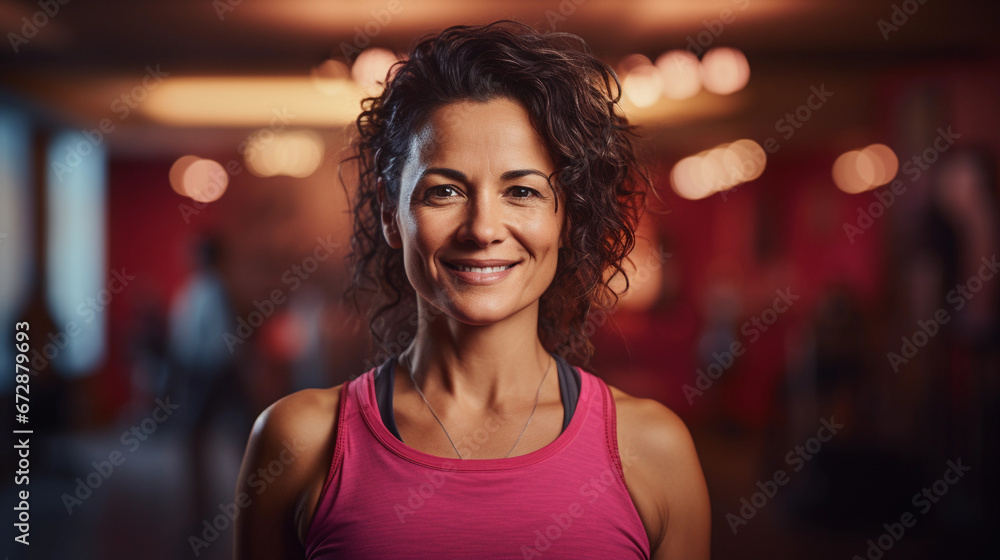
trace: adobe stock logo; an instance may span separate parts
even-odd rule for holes
[[[889,351],[886,357],[894,373],[898,373],[903,366],[916,356],[920,349],[927,345],[931,339],[941,332],[944,325],[950,322],[952,315],[948,308],[940,307],[929,319],[921,319],[917,321],[917,328],[908,336],[904,335],[900,337],[901,344],[898,352]],[[945,295],[946,302],[951,304],[951,311],[960,312],[1000,271],[1000,261],[995,253],[990,258],[982,257],[980,261],[982,264],[976,273],[971,276],[964,282],[958,284]]]
[[[904,0],[900,5],[892,4],[889,20],[881,19],[877,20],[877,26],[885,41],[889,41],[889,34],[898,30],[909,21],[909,17],[915,14],[919,9],[928,0]]]
[[[776,497],[781,487],[787,485],[791,479],[791,474],[800,472],[822,449],[845,426],[836,422],[833,416],[828,419],[820,418],[820,425],[814,436],[810,437],[802,445],[797,445],[785,454],[785,462],[791,469],[790,473],[783,468],[779,468],[767,480],[759,480],[755,486],[756,490],[748,497],[740,498],[740,507],[734,512],[727,513],[725,517],[734,536],[751,520]]]
[[[843,229],[849,241],[853,246],[857,237],[862,235],[872,227],[876,221],[886,214],[898,198],[905,194],[908,188],[902,179],[895,179],[891,183],[873,192],[874,201],[857,208],[857,218],[854,223],[848,222],[843,223]],[[939,159],[943,153],[948,151],[962,135],[952,131],[950,124],[947,128],[938,127],[936,136],[929,146],[922,151],[903,163],[900,168],[900,173],[907,175],[911,183],[916,183]]]
[[[13,50],[15,54],[19,54],[21,45],[25,45],[38,34],[41,29],[48,25],[50,21],[58,15],[62,6],[68,4],[70,0],[39,0],[37,3],[40,9],[33,13],[30,17],[26,16],[21,18],[22,25],[20,30],[20,34],[13,32],[9,32],[7,36]]]
[[[716,351],[712,353],[713,361],[703,369],[697,368],[694,387],[690,384],[683,384],[682,390],[689,405],[694,403],[695,397],[703,395],[705,391],[709,390],[720,377],[733,366],[737,358],[744,354],[748,345],[754,343],[777,322],[779,317],[790,309],[796,300],[800,299],[799,295],[793,294],[790,287],[783,290],[775,289],[776,296],[771,306],[759,314],[744,322],[740,331],[748,340],[747,344],[734,340],[727,349],[720,354]]]
[[[881,560],[906,534],[908,529],[912,529],[918,522],[920,516],[925,515],[949,492],[950,488],[956,484],[970,471],[971,467],[962,463],[962,459],[947,460],[946,469],[941,477],[912,496],[911,501],[912,506],[917,509],[917,515],[910,511],[904,511],[897,520],[884,523],[882,527],[886,531],[878,536],[867,540],[867,548],[863,555],[855,554],[851,560]]]
[[[342,41],[339,45],[344,58],[348,63],[352,63],[364,49],[371,45],[372,41],[380,35],[391,23],[394,16],[400,14],[404,9],[402,0],[388,0],[383,7],[370,10],[371,18],[364,25],[353,25],[354,36],[352,44]]]
[[[800,105],[777,120],[774,125],[774,130],[782,135],[784,141],[790,140],[803,125],[808,121],[834,96],[834,92],[826,89],[825,83],[821,83],[818,87],[814,85],[810,86],[810,92],[804,103]],[[781,149],[781,142],[772,136],[763,141],[762,145],[768,154],[773,154]]]
[[[701,57],[705,52],[723,32],[726,26],[734,23],[740,12],[745,11],[750,6],[750,0],[731,0],[731,3],[737,7],[739,12],[737,12],[730,8],[724,8],[719,13],[719,17],[715,19],[706,19],[702,21],[702,26],[705,28],[693,36],[690,35],[686,37],[686,50],[697,57]]]

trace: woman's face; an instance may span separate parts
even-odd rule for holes
[[[406,275],[420,298],[463,323],[479,325],[492,324],[527,310],[537,313],[538,300],[554,279],[563,230],[563,203],[556,205],[556,194],[546,179],[556,170],[542,139],[532,127],[526,110],[516,102],[502,97],[488,102],[461,101],[439,107],[413,139],[401,175],[399,203],[395,212],[382,211],[383,231],[391,246],[403,249]]]

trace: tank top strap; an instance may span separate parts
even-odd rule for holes
[[[625,478],[618,445],[617,430],[617,417],[616,408],[613,396],[608,385],[603,380],[598,377],[591,375],[590,377],[595,381],[600,390],[605,428],[605,435],[607,448],[611,457],[611,461],[622,484],[627,489],[627,485]]]
[[[349,439],[348,435],[352,428],[351,424],[356,421],[358,407],[355,401],[358,386],[364,386],[363,381],[358,383],[363,377],[374,374],[374,369],[354,379],[342,384],[339,396],[337,419],[334,438],[334,453],[318,500],[317,509],[314,513],[314,519],[324,508],[324,504],[330,502],[327,498],[330,491],[331,482],[335,479],[335,474],[343,463],[345,452]],[[312,533],[312,527],[308,532]]]

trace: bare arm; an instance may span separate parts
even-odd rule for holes
[[[250,560],[277,558],[305,558],[303,542],[332,458],[340,386],[331,389],[302,391],[286,397],[271,405],[256,420],[248,443],[239,475],[235,498],[240,511],[234,522],[235,532],[235,559]]]
[[[634,398],[613,389],[618,411],[618,436],[623,465],[629,489],[651,541],[651,557],[655,560],[709,560],[711,524],[709,497],[703,473],[693,441],[687,428],[679,417],[665,406],[653,400]]]

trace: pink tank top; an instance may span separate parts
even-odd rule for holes
[[[307,559],[341,559],[556,558],[649,559],[650,551],[645,530],[626,488],[617,446],[615,407],[608,387],[598,378],[578,368],[581,378],[580,396],[569,425],[552,443],[527,455],[494,459],[445,459],[415,450],[394,437],[384,424],[377,409],[373,369],[354,380],[343,384],[334,457],[305,542]]]

